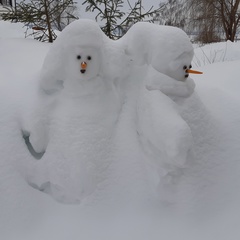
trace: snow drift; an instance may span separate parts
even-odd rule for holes
[[[220,63],[203,67],[204,75],[194,77],[196,84],[189,77],[184,81],[178,81],[171,75],[157,69],[148,61],[139,65],[133,58],[137,52],[126,49],[127,37],[119,42],[113,42],[105,37],[93,22],[85,20],[70,25],[62,34],[55,46],[36,42],[32,40],[16,39],[0,39],[0,48],[1,57],[0,100],[1,121],[0,133],[1,158],[0,182],[1,238],[6,239],[67,239],[71,238],[96,239],[118,239],[122,238],[141,239],[159,239],[160,236],[167,239],[215,239],[237,239],[239,235],[236,223],[239,217],[239,192],[239,157],[240,153],[238,142],[240,136],[238,92],[239,61]],[[22,131],[29,134],[36,133],[35,151],[44,151],[42,158],[38,160],[29,152],[22,135]],[[98,59],[91,76],[80,73],[82,60],[77,58],[81,54],[90,69],[95,53]],[[86,32],[85,37],[89,42],[82,53],[82,42],[77,40],[82,31]],[[76,37],[69,41],[65,32]],[[179,38],[174,38],[176,45],[185,38]],[[100,42],[100,49],[92,54],[91,49],[98,47]],[[51,72],[51,66],[60,70],[56,72]],[[179,57],[179,66],[191,63],[181,62]],[[158,31],[154,26],[148,33]],[[92,33],[98,40],[90,38]],[[74,203],[75,205],[58,204],[63,203]],[[91,54],[93,59],[86,62]],[[179,43],[179,51],[184,51]],[[232,226],[227,226],[225,222],[230,222]],[[139,35],[142,30],[136,30]]]

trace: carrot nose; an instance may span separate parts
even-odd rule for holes
[[[204,73],[199,71],[188,69],[187,68],[186,73],[197,74],[202,74]]]
[[[81,62],[81,68],[85,70],[87,67],[87,63],[85,62]]]

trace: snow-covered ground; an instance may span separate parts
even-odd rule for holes
[[[104,50],[99,53],[94,52],[93,57],[103,57],[102,64],[93,68],[97,72],[98,67],[105,70],[96,75],[89,76],[99,82],[78,87],[75,82],[68,81],[65,86],[66,92],[41,95],[39,91],[39,76],[49,76],[50,72],[41,70],[45,58],[50,48],[50,44],[37,42],[31,39],[25,39],[21,24],[12,24],[0,21],[0,200],[0,240],[36,240],[99,239],[110,240],[127,239],[131,240],[160,239],[168,240],[183,239],[234,240],[240,237],[239,223],[240,179],[240,103],[239,99],[240,51],[240,43],[217,43],[194,49],[195,55],[192,62],[193,68],[204,72],[204,74],[192,76],[196,85],[193,93],[194,86],[190,84],[190,96],[174,98],[161,93],[157,90],[148,91],[143,83],[149,83],[148,79],[156,76],[165,77],[154,70],[145,66],[132,66],[118,45],[103,39]],[[45,64],[58,67],[51,80],[75,80],[74,63],[69,57],[73,51],[74,40],[68,49],[67,35],[59,40]],[[23,137],[23,131],[36,131],[43,138],[38,138],[34,146],[45,151],[39,160],[31,155]],[[37,128],[42,121],[47,127],[47,135],[46,128]],[[181,89],[182,85],[174,85],[177,89]],[[92,93],[92,87],[99,89]],[[92,43],[96,48],[99,42]],[[178,44],[179,39],[171,42]],[[166,57],[170,49],[166,49]]]

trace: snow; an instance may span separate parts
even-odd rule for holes
[[[79,238],[88,240],[97,239],[184,239],[238,239],[239,205],[240,166],[239,162],[240,150],[238,142],[240,135],[240,121],[238,83],[239,70],[238,43],[219,43],[204,47],[204,54],[209,57],[212,52],[227,48],[226,58],[215,62],[198,65],[194,59],[202,59],[202,50],[196,48],[192,67],[205,73],[201,75],[191,75],[192,78],[183,79],[183,66],[191,64],[192,50],[183,32],[174,28],[166,28],[164,37],[158,33],[158,26],[148,27],[148,32],[163,42],[161,47],[155,47],[159,41],[147,37],[139,38],[138,46],[133,44],[130,39],[142,34],[145,24],[140,24],[121,40],[113,42],[103,35],[96,24],[87,20],[80,20],[70,25],[53,44],[43,43],[21,37],[22,27],[0,21],[1,34],[0,45],[0,74],[0,150],[0,227],[1,239],[11,240],[26,239],[43,240],[57,239],[62,240]],[[35,150],[30,152],[22,135],[30,134],[29,140]],[[170,71],[170,60],[178,64],[178,71]],[[87,63],[86,73],[80,73],[82,61]],[[37,160],[34,151],[42,153]],[[167,41],[167,35],[172,36],[171,41]],[[143,59],[147,56],[143,62],[139,63],[138,58]],[[156,67],[161,62],[161,69]],[[139,46],[147,46],[146,50]]]
[[[230,41],[225,42],[212,44],[208,44],[204,46],[196,48],[195,51],[195,55],[193,59],[193,65],[200,67],[206,65],[207,65],[218,62],[233,61],[239,60],[240,54],[239,42],[234,43]]]
[[[0,35],[0,39],[18,38],[23,38],[25,37],[25,33],[26,29],[22,23],[17,23],[13,24],[9,22],[1,21],[0,26],[0,30],[1,34]]]
[[[126,44],[126,52],[130,55],[131,59],[139,65],[147,64],[152,66],[156,70],[162,73],[175,79],[181,80],[185,80],[185,74],[182,70],[184,65],[190,66],[193,55],[193,48],[186,34],[181,30],[177,28],[173,27],[165,26],[161,26],[145,22],[140,22],[131,27],[128,32],[124,37],[120,39],[121,44]],[[178,40],[176,45],[176,39]]]

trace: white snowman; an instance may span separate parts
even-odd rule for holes
[[[148,90],[159,90],[170,96],[181,97],[188,97],[193,93],[195,86],[194,81],[189,77],[189,73],[202,74],[198,71],[192,70],[191,62],[194,54],[192,45],[186,33],[175,27],[163,26],[145,22],[140,22],[133,25],[126,34],[120,41],[125,47],[127,53],[131,59],[133,65],[144,67],[145,65],[149,66],[147,70],[146,83],[145,83]]]
[[[141,71],[140,77],[142,82],[139,94],[137,108],[137,129],[141,143],[145,152],[149,157],[153,156],[153,159],[159,159],[155,162],[156,168],[159,168],[160,181],[165,182],[174,181],[173,176],[177,175],[178,169],[184,168],[185,164],[191,153],[192,143],[193,142],[190,128],[181,115],[177,102],[189,97],[193,94],[195,87],[195,83],[189,76],[190,73],[202,73],[197,71],[192,70],[191,62],[193,57],[193,47],[187,35],[181,30],[175,27],[161,26],[154,24],[141,22],[133,25],[123,38],[119,41],[124,47],[128,56],[130,57],[132,66],[137,71]]]
[[[108,50],[112,42],[103,33],[96,22],[89,20],[78,20],[66,27],[59,37],[53,44],[45,59],[40,76],[39,97],[32,123],[28,129],[29,135],[27,143],[30,151],[34,156],[42,159],[36,165],[36,174],[30,173],[29,180],[32,185],[43,191],[47,192],[59,201],[70,202],[77,202],[94,189],[102,176],[97,174],[102,171],[103,161],[108,161],[111,147],[111,138],[119,115],[121,104],[116,86],[109,72],[112,68],[108,55],[111,60],[111,54]]]

